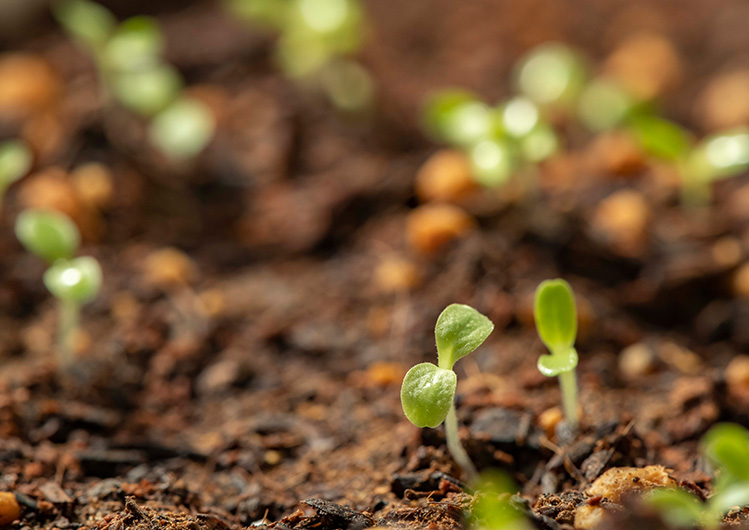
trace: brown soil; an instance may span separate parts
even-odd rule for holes
[[[716,420],[749,421],[748,363],[734,359],[748,346],[749,280],[748,182],[743,176],[718,185],[712,209],[684,211],[668,171],[633,155],[615,139],[603,146],[580,131],[569,130],[570,152],[540,168],[538,194],[522,199],[480,190],[461,200],[476,225],[428,256],[406,236],[407,216],[417,205],[413,177],[435,147],[419,132],[418,111],[429,90],[455,85],[473,88],[491,101],[509,94],[511,65],[526,48],[550,38],[572,43],[602,61],[623,37],[641,28],[667,35],[683,58],[681,84],[663,99],[664,113],[704,135],[697,96],[709,80],[745,56],[749,11],[741,0],[696,1],[368,1],[372,32],[362,57],[378,84],[378,111],[365,123],[340,116],[314,95],[280,77],[269,60],[271,42],[226,15],[217,2],[110,2],[119,15],[156,13],[164,25],[171,59],[221,116],[218,138],[193,165],[170,166],[144,143],[142,125],[122,110],[101,108],[93,67],[44,14],[5,39],[8,49],[37,53],[52,65],[53,76],[33,99],[31,116],[3,118],[0,129],[8,138],[31,126],[40,149],[35,172],[7,194],[0,231],[0,355],[0,490],[12,492],[22,507],[16,528],[217,530],[255,525],[281,529],[396,528],[463,528],[470,498],[445,448],[443,430],[415,429],[403,416],[398,398],[401,378],[410,365],[435,358],[432,325],[449,302],[469,303],[492,318],[497,329],[481,349],[459,363],[458,413],[466,446],[480,468],[500,466],[512,472],[538,528],[570,527],[576,507],[601,501],[583,492],[610,467],[664,465],[675,480],[704,494],[711,481],[696,443]],[[80,361],[66,374],[56,370],[54,352],[55,306],[40,281],[44,265],[22,251],[12,232],[12,219],[26,204],[67,205],[87,237],[83,252],[100,258],[106,278],[102,295],[85,309]],[[581,314],[578,373],[583,424],[577,436],[558,423],[559,388],[535,369],[543,349],[532,326],[532,292],[541,280],[561,275],[574,286]],[[97,208],[71,186],[68,171],[93,160],[111,171],[113,196]],[[612,513],[611,528],[663,527],[647,510],[634,506]],[[617,216],[643,203],[639,220]]]

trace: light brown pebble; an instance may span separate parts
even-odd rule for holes
[[[436,253],[452,240],[462,237],[475,227],[476,222],[470,215],[460,208],[447,204],[428,204],[414,209],[408,216],[406,224],[407,239],[411,247],[417,251],[427,255]]]
[[[20,518],[21,511],[20,506],[13,493],[7,492],[0,492],[0,526],[6,526]]]
[[[381,291],[389,293],[401,293],[409,291],[416,287],[420,280],[420,274],[418,269],[412,261],[396,257],[389,256],[383,259],[378,265],[375,271],[375,282],[377,286]]]
[[[461,200],[478,187],[472,177],[470,164],[465,154],[457,150],[444,149],[433,154],[421,167],[416,174],[415,185],[417,197],[423,202],[452,202]]]
[[[612,250],[621,255],[629,257],[636,257],[641,255],[647,248],[649,241],[649,228],[652,216],[650,206],[642,193],[632,190],[623,190],[614,193],[605,199],[599,204],[592,217],[591,223],[593,233],[609,245]]]
[[[735,355],[725,368],[724,375],[726,382],[730,390],[738,391],[749,389],[749,355]]]
[[[562,410],[558,407],[553,407],[543,411],[538,418],[538,423],[545,432],[548,439],[553,440],[555,435],[555,430],[557,426],[562,420],[564,416]]]
[[[38,55],[30,53],[11,53],[0,56],[0,115],[14,119],[24,118],[31,114],[50,108],[57,100],[60,90],[59,78],[45,59]]]
[[[724,236],[716,241],[711,249],[712,257],[716,264],[726,268],[736,266],[741,259],[743,253],[740,240],[738,238],[731,236]]]
[[[741,265],[733,274],[731,280],[731,286],[734,296],[741,299],[745,299],[749,298],[749,262]]]
[[[192,282],[197,275],[197,267],[190,257],[182,251],[173,247],[167,247],[152,251],[146,258],[144,262],[144,280],[150,285],[162,288],[168,288],[182,285],[186,285]]]
[[[636,380],[654,371],[655,365],[655,356],[653,351],[647,344],[641,343],[635,343],[623,349],[619,355],[618,362],[619,371],[624,378],[630,380]]]
[[[749,69],[740,69],[723,73],[712,79],[699,95],[696,107],[700,120],[707,129],[713,131],[740,126],[749,122]]]
[[[87,206],[94,208],[104,208],[109,205],[113,195],[113,179],[111,171],[105,165],[98,163],[92,162],[78,166],[71,174],[71,178],[78,195]]]

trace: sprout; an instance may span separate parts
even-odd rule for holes
[[[574,347],[577,331],[577,313],[572,289],[566,281],[560,279],[543,281],[538,287],[535,295],[534,314],[538,335],[551,353],[540,356],[538,363],[538,370],[547,377],[559,377],[564,409],[568,421],[574,426],[578,425],[577,402],[577,387],[575,369],[578,363],[578,355]]]
[[[548,43],[532,49],[520,62],[516,76],[516,83],[519,91],[535,102],[541,105],[551,105],[568,106],[575,101],[581,91],[587,75],[585,65],[579,56],[569,48],[561,44],[555,43]]]
[[[154,65],[156,66],[130,72],[125,72],[117,76],[113,81],[113,91],[118,100],[127,107],[145,116],[150,116],[162,110],[175,100],[182,88],[182,80],[180,75],[171,67],[167,65]]]
[[[691,140],[689,134],[679,125],[668,120],[649,114],[635,116],[629,121],[628,128],[635,139],[645,152],[658,158],[671,161],[678,161],[683,159],[689,151]]]
[[[475,527],[484,530],[530,530],[531,526],[523,515],[512,503],[512,496],[517,490],[515,483],[507,474],[498,470],[492,470],[487,472],[483,472],[478,479],[472,486],[477,493],[473,507],[472,514],[477,521]]]
[[[513,167],[512,153],[506,142],[501,140],[487,139],[476,144],[469,149],[468,153],[474,179],[479,183],[488,187],[495,187],[506,183],[512,173]]]
[[[502,124],[505,132],[511,136],[518,138],[528,135],[540,122],[540,115],[539,110],[536,106],[530,99],[523,97],[515,97],[506,103],[502,111]]]
[[[323,77],[323,84],[330,100],[336,107],[345,111],[360,111],[370,106],[374,97],[374,89],[372,80],[367,70],[354,61],[339,61],[333,63],[325,71]]]
[[[118,71],[130,72],[144,68],[150,68],[158,64],[164,47],[163,39],[157,21],[151,17],[141,16],[136,16],[122,22],[105,45],[103,49],[104,58],[108,67]]]
[[[549,158],[560,150],[560,140],[556,132],[549,126],[542,123],[532,130],[530,133],[520,140],[520,150],[523,157],[528,161],[532,163],[539,163]]]
[[[496,128],[496,121],[493,110],[468,91],[458,90],[449,90],[439,92],[430,99],[424,109],[424,120],[427,131],[438,140],[446,141],[457,145],[468,146],[472,145],[491,136]]]
[[[61,0],[53,4],[53,12],[58,21],[69,34],[93,50],[98,50],[102,48],[110,37],[116,25],[116,21],[113,15],[105,8],[98,3],[87,0]]]
[[[602,131],[611,129],[621,124],[628,116],[635,106],[635,100],[618,83],[604,79],[598,79],[591,82],[581,94],[578,109],[579,117],[585,126],[595,131]]]
[[[717,475],[713,494],[703,503],[693,494],[681,489],[667,488],[653,491],[645,499],[652,506],[670,523],[679,526],[698,526],[709,529],[718,528],[726,513],[735,507],[742,507],[749,504],[749,431],[737,424],[722,423],[714,426],[705,435],[701,441],[701,447],[706,457],[714,467]]]
[[[22,212],[18,215],[15,226],[16,236],[26,249],[51,264],[60,259],[69,259],[73,257],[77,250],[80,243],[80,235],[77,227],[70,218],[56,211],[29,209]]]
[[[74,349],[74,339],[77,331],[81,306],[95,298],[101,286],[102,280],[102,273],[100,265],[95,258],[86,256],[70,260],[64,259],[57,260],[44,274],[44,283],[48,290],[59,300],[58,346],[63,367],[71,363]]]
[[[0,199],[1,201],[8,187],[26,174],[30,169],[32,162],[32,153],[23,141],[16,140],[8,140],[0,144]]]
[[[168,157],[176,160],[189,158],[202,151],[212,138],[215,127],[214,119],[209,109],[198,100],[190,98],[182,98],[155,116],[150,125],[149,136],[153,144]]]
[[[88,257],[73,258],[80,243],[80,234],[75,224],[66,216],[58,212],[42,210],[24,210],[17,218],[15,228],[17,237],[28,251],[46,260],[51,265],[44,275],[44,284],[59,301],[59,321],[58,348],[62,366],[68,365],[72,361],[73,338],[77,329],[81,305],[90,301],[98,294],[102,281],[102,274],[100,266],[94,258]]]
[[[438,318],[435,328],[435,334],[438,356],[438,366],[431,363],[421,363],[411,368],[404,378],[401,390],[401,400],[404,413],[409,420],[418,427],[428,427],[435,428],[444,422],[445,426],[447,446],[454,459],[472,480],[477,476],[476,470],[468,455],[460,443],[454,401],[457,382],[457,377],[453,369],[455,362],[472,352],[482,344],[493,330],[494,326],[490,320],[468,305],[452,304],[445,309]]]

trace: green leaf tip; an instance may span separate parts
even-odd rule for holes
[[[92,257],[85,256],[76,258],[72,260],[61,259],[55,262],[44,274],[44,282],[49,291],[58,299],[80,304],[89,302],[95,298],[102,284],[102,272],[98,261]]]
[[[425,427],[436,428],[444,421],[452,405],[457,384],[457,376],[452,370],[440,368],[429,362],[419,364],[411,368],[404,377],[401,389],[401,401],[404,413],[411,423],[420,428]]]
[[[713,465],[721,471],[721,481],[725,483],[732,483],[749,480],[749,430],[737,424],[727,423],[721,423],[714,426],[706,433],[701,442],[704,453]]]
[[[15,225],[15,232],[18,239],[28,251],[52,263],[59,259],[68,259],[73,257],[80,243],[80,235],[77,227],[71,219],[62,213],[51,210],[29,209],[18,214]]]
[[[470,306],[461,304],[451,304],[440,314],[435,327],[435,335],[439,361],[439,367],[451,370],[457,360],[472,352],[482,344],[494,329],[493,323],[486,317]]]
[[[534,314],[537,331],[542,341],[553,355],[573,355],[569,352],[573,347],[577,332],[577,315],[574,297],[571,287],[567,282],[561,279],[543,281],[536,290],[534,308]],[[563,364],[560,360],[556,364]]]

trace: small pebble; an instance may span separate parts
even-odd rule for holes
[[[7,492],[0,492],[0,526],[5,526],[19,519],[21,513],[20,506],[13,493]]]
[[[655,356],[651,348],[644,343],[637,343],[627,347],[621,351],[618,360],[619,370],[622,376],[626,379],[635,381],[648,374],[653,372],[655,367]]]
[[[407,238],[411,247],[422,254],[434,254],[440,250],[449,242],[465,235],[475,227],[476,221],[467,213],[456,206],[445,204],[428,204],[415,209],[409,214],[406,224]]]
[[[472,177],[470,164],[465,154],[457,150],[444,149],[433,154],[422,166],[417,172],[415,182],[416,194],[422,202],[452,202],[460,200],[478,187]]]

